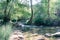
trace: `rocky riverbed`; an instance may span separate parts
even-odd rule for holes
[[[36,33],[33,34],[28,32],[23,33],[18,30],[15,30],[10,36],[9,40],[55,40],[52,38],[48,38],[43,35],[40,35]]]

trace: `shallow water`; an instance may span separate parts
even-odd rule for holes
[[[22,30],[26,31],[24,30],[28,31],[40,34],[51,33],[53,33],[60,32],[60,27],[53,27],[45,26],[41,27],[39,26],[33,27],[32,25],[30,29],[30,27],[26,27]]]

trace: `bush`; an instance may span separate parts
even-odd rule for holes
[[[43,20],[45,19],[39,19],[35,20],[34,24],[38,26],[42,25],[47,26],[52,26],[53,24],[53,20],[52,19],[48,20],[50,19]]]
[[[44,23],[43,19],[39,19],[35,20],[34,24],[38,26],[43,25],[44,25]]]
[[[44,25],[47,26],[52,26],[53,24],[52,25],[53,21],[52,19],[46,19]]]

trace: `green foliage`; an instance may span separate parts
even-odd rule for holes
[[[33,13],[34,13],[33,22],[37,24],[38,23],[38,24],[40,23],[40,24],[45,24],[46,25],[46,24],[51,24],[50,22],[52,22],[53,20],[55,20],[55,19],[59,19],[59,10],[60,10],[60,7],[59,6],[60,6],[60,4],[59,3],[60,1],[59,0],[53,0],[53,1],[51,0],[49,1],[49,3],[48,3],[48,0],[42,0],[39,2],[37,4],[33,5]],[[4,11],[6,7],[6,1],[8,1],[9,3],[8,2],[7,9],[6,9],[6,16],[8,16],[8,17],[10,20],[15,20],[16,21],[16,20],[19,20],[20,21],[21,19],[26,21],[26,20],[29,20],[30,17],[31,16],[31,8],[30,8],[31,6],[30,5],[29,2],[27,0],[20,0],[20,3],[19,0],[1,0],[1,2],[0,2],[0,19],[4,19],[5,14]],[[49,8],[49,14],[48,14],[48,8]],[[48,5],[50,6],[48,7]],[[48,22],[46,22],[47,20]],[[57,14],[55,15],[55,14]],[[48,16],[50,16],[48,17]],[[51,20],[49,21],[49,20]],[[45,24],[45,23],[47,23]],[[58,10],[59,9],[59,10]],[[50,17],[50,18],[49,18]]]
[[[56,3],[59,3],[59,2],[57,2],[57,0],[53,0],[53,1],[51,0],[49,1],[49,4],[48,4],[48,0],[41,0],[42,1],[36,4],[36,5],[34,5],[34,23],[36,23],[36,25],[40,25],[43,24],[43,25],[52,25],[52,23],[54,23],[54,20],[57,19],[58,21],[59,17],[58,17],[59,14],[58,15],[56,10],[57,10],[57,8],[59,9],[57,6],[59,6],[59,4]],[[48,14],[48,5],[49,5],[49,14]],[[57,4],[57,5],[56,4]],[[56,15],[55,15],[56,14]],[[49,16],[49,17],[48,17]],[[57,18],[58,18],[58,19]]]
[[[18,0],[17,1],[16,0],[12,0],[9,3],[6,10],[8,11],[6,13],[7,16],[10,16],[10,20],[14,20],[15,19],[16,20],[25,18],[24,19],[28,19],[30,15],[30,12],[27,6],[27,5],[19,3]],[[5,10],[5,7],[6,7],[6,1],[2,1],[2,3],[0,3],[0,7],[1,9],[0,9],[1,10],[1,13],[0,13],[1,15],[0,15],[3,20],[3,17],[5,16],[5,14],[3,10]],[[24,17],[22,18],[22,17]],[[3,16],[2,16],[3,15]]]

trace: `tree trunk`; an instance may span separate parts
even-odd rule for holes
[[[50,12],[49,14],[50,8],[49,10],[50,6],[50,0],[48,0],[48,19],[50,19]]]
[[[28,24],[32,24],[33,16],[33,9],[32,0],[30,0],[31,6],[31,16],[28,22],[26,23]]]
[[[50,0],[48,0],[48,8],[47,12],[48,16],[47,21],[48,24],[46,25],[51,25],[50,22],[51,21],[50,14]]]
[[[7,13],[7,8],[10,1],[11,0],[6,0],[6,6],[4,12],[4,18],[3,19],[4,23],[9,21],[10,19]]]

